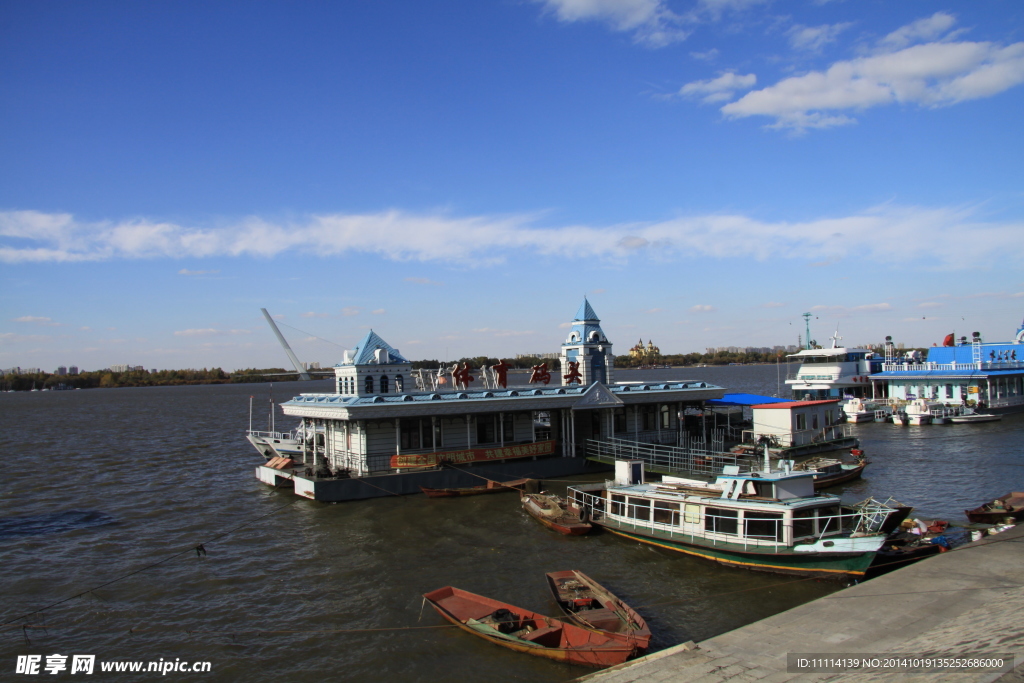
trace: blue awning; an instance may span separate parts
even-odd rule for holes
[[[743,393],[725,393],[721,399],[710,399],[704,402],[709,406],[749,406],[770,403],[786,403],[791,402],[795,399],[788,398],[786,399],[760,395]]]

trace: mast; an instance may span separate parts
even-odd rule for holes
[[[307,381],[311,380],[310,375],[305,371],[270,315],[265,307],[260,309],[284,350],[291,361],[297,372],[300,380]]]

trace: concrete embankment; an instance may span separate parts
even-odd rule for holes
[[[1024,524],[1014,528],[835,593],[771,617],[696,644],[681,645],[578,679],[590,683],[670,682],[717,683],[724,681],[761,681],[771,683],[786,681],[952,681],[959,683],[994,681],[1024,683]],[[1005,672],[932,671],[919,673],[804,673],[787,671],[789,653],[814,653],[849,656],[871,654],[931,655],[938,653],[943,657],[980,657],[1009,653],[1015,655],[1016,670]]]

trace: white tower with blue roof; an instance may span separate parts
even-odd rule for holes
[[[601,328],[599,318],[585,297],[571,325],[571,330],[561,349],[562,385],[570,383],[564,377],[570,373],[570,362],[579,362],[578,370],[581,375],[579,382],[583,387],[597,382],[611,384],[614,365],[614,357],[611,344]]]
[[[371,329],[355,349],[345,351],[342,362],[334,367],[336,378],[337,393],[344,395],[361,397],[375,394],[406,393],[413,389],[412,364]]]

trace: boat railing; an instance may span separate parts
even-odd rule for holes
[[[248,434],[254,437],[261,438],[277,439],[282,440],[287,439],[289,440],[294,438],[294,433],[292,432],[261,431],[253,430],[249,430]]]
[[[764,510],[743,510],[743,516],[727,514],[709,514],[702,504],[697,511],[688,511],[685,502],[675,503],[658,499],[646,500],[646,504],[614,501],[576,487],[567,487],[567,497],[572,505],[586,512],[594,522],[624,530],[657,532],[670,538],[709,541],[714,546],[720,543],[749,548],[769,548],[776,552],[789,549],[796,543],[810,542],[841,534],[859,533],[865,535],[873,535],[893,509],[870,499],[874,506],[867,505],[867,501],[853,511],[801,519],[801,536],[795,538],[793,521]],[[722,513],[729,508],[719,508]]]
[[[682,447],[617,439],[596,440],[591,438],[586,444],[586,457],[606,463],[613,463],[617,460],[639,460],[643,462],[646,470],[685,474],[716,475],[721,473],[724,467],[729,465],[739,467],[739,471],[744,472],[750,471],[750,464],[742,459],[739,455],[690,444]]]

